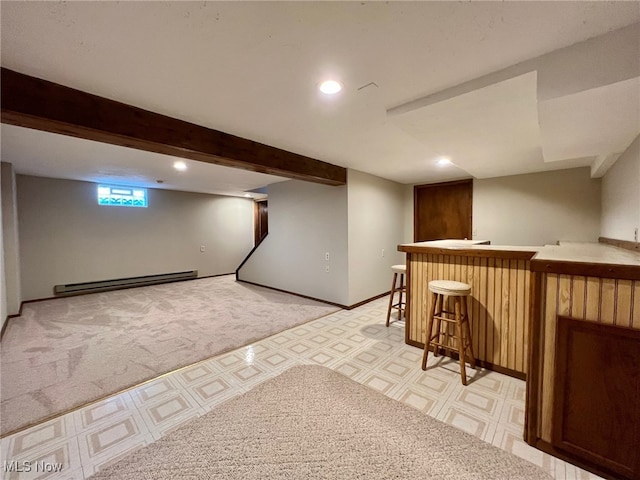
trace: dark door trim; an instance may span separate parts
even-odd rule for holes
[[[265,198],[265,200],[256,200],[254,203],[254,245],[259,245],[264,238],[268,233],[268,202]]]

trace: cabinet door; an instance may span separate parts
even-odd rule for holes
[[[563,317],[558,317],[555,382],[554,386],[553,445],[575,456],[603,467],[618,475],[631,479],[640,479],[639,463],[640,441],[640,331]]]

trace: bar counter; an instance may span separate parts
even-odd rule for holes
[[[533,296],[524,438],[531,445],[609,478],[640,479],[640,404],[638,395],[640,391],[640,253],[600,244],[562,243],[543,248],[531,261]]]
[[[472,286],[472,292],[469,301],[474,355],[481,366],[524,379],[527,369],[527,334],[529,326],[530,260],[543,247],[493,246],[482,240],[442,240],[401,245],[397,248],[407,254],[407,297],[405,342],[424,349],[426,318],[431,306],[431,297],[428,293],[428,282],[435,279],[462,281]]]
[[[474,352],[481,366],[527,380],[524,439],[531,445],[608,478],[640,479],[640,403],[637,396],[640,391],[640,253],[597,243],[564,242],[540,247],[497,246],[481,241],[446,240],[399,245],[397,249],[407,254],[407,298],[405,342],[424,349],[426,317],[431,308],[427,282],[437,279],[462,281],[472,286],[469,304]]]

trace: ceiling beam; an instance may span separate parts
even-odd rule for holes
[[[335,186],[346,184],[346,169],[332,164],[170,117],[3,68],[1,68],[1,122],[24,127],[163,154],[262,173]]]

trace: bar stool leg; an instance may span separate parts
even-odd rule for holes
[[[435,326],[436,324],[435,333],[435,338],[437,342],[440,342],[440,337],[442,325],[442,319],[440,318],[443,314],[443,304],[444,296],[437,294],[437,308],[434,314],[437,318],[435,320]],[[439,357],[439,347],[435,345],[433,346],[434,357]]]
[[[387,316],[386,320],[386,324],[387,328],[389,326],[390,318],[392,307],[395,291],[395,288],[398,274],[394,271],[393,277],[388,308]]]
[[[427,360],[429,349],[429,345],[431,340],[434,317],[436,311],[438,296],[435,292],[432,295],[432,306],[430,314],[428,318],[426,333],[425,344],[422,363],[422,370],[426,370]],[[434,346],[434,352],[438,348]]]
[[[462,310],[460,297],[455,297],[454,299],[455,325],[457,337],[461,378],[463,385],[467,385],[466,373],[465,356],[465,342],[464,338],[462,334],[462,317],[461,310]]]
[[[404,273],[403,275],[401,272],[400,277],[399,295],[398,312],[398,319],[399,321],[404,314],[405,314],[402,306],[403,298]]]
[[[469,321],[468,310],[467,299],[465,296],[462,300],[463,311],[466,337],[465,342],[469,349],[470,355],[470,363],[471,367],[475,369],[476,365],[476,361],[473,349],[472,338]]]

